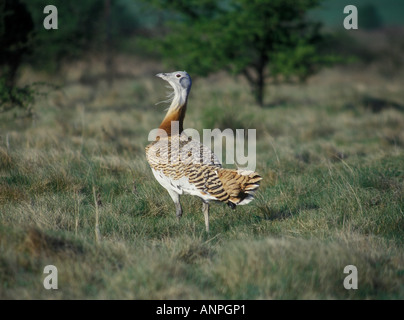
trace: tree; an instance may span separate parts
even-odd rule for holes
[[[11,109],[16,106],[27,109],[33,100],[34,93],[33,89],[29,86],[20,87],[16,85],[17,72],[25,57],[32,52],[32,33],[34,29],[34,25],[30,14],[23,3],[18,0],[0,0],[0,93],[0,113]]]
[[[17,0],[0,0],[0,69],[0,75],[5,78],[6,84],[10,86],[14,85],[17,71],[23,59],[24,56],[31,52],[30,41],[30,37],[34,29],[34,25],[30,14],[23,3]]]
[[[172,20],[167,24],[168,32],[159,38],[150,41],[149,45],[154,51],[158,50],[165,61],[174,66],[199,75],[206,75],[224,68],[234,74],[241,74],[247,79],[257,103],[261,106],[264,104],[264,91],[266,82],[270,77],[276,81],[283,80],[304,80],[323,66],[333,61],[332,57],[319,53],[318,49],[323,39],[320,30],[320,24],[307,20],[306,12],[318,4],[320,0],[231,0],[225,1],[203,0],[154,0],[156,6],[172,11]]]

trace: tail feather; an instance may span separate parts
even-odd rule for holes
[[[229,195],[228,201],[235,205],[243,205],[247,204],[252,201],[255,193],[259,187],[259,182],[263,179],[257,173],[252,171],[239,169],[240,170],[223,169],[219,169],[218,172],[219,179],[221,180],[224,189]]]

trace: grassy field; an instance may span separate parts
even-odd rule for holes
[[[244,81],[220,73],[207,79],[195,78],[184,127],[192,128],[255,128],[257,132],[257,171],[264,177],[255,201],[235,210],[219,204],[211,205],[211,234],[205,232],[200,199],[188,196],[182,198],[184,215],[179,224],[176,220],[174,206],[168,194],[155,180],[145,158],[144,152],[149,131],[158,126],[164,115],[164,105],[154,105],[165,98],[165,84],[153,75],[166,70],[154,63],[119,57],[115,64],[130,76],[117,79],[111,86],[100,78],[104,68],[94,59],[89,65],[84,62],[66,66],[59,75],[52,77],[25,70],[20,81],[43,80],[63,86],[36,101],[34,118],[14,117],[14,113],[0,114],[0,299],[404,299],[404,93],[404,72],[399,72],[387,79],[374,68],[337,68],[323,71],[304,85],[268,86],[266,108],[255,106]],[[58,290],[47,290],[43,288],[44,267],[50,264],[58,268]],[[356,265],[358,272],[358,290],[346,290],[343,285],[345,265]],[[97,207],[99,215],[100,242],[95,241],[95,225]]]

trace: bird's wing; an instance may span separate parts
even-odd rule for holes
[[[191,164],[197,164],[214,166],[218,167],[222,167],[221,163],[217,156],[211,151],[211,149],[206,146],[198,141],[193,139],[189,137],[184,133],[182,133],[179,140],[180,160],[184,165]]]
[[[207,165],[221,168],[222,167],[220,162],[216,155],[207,147],[196,140],[194,140],[183,133],[181,136],[173,136],[157,140],[153,142],[146,147],[146,153],[147,159],[151,167],[156,170],[163,171],[166,176],[178,178],[183,177],[185,168],[191,165]]]

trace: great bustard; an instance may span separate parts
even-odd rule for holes
[[[259,182],[262,178],[255,172],[241,169],[237,170],[222,168],[221,163],[212,151],[204,145],[188,136],[183,131],[183,124],[188,98],[192,83],[190,76],[184,70],[171,73],[160,73],[155,76],[165,79],[174,89],[172,101],[165,117],[159,127],[161,134],[151,143],[146,148],[146,156],[154,175],[157,180],[168,192],[175,204],[177,218],[180,219],[182,215],[182,208],[180,202],[180,195],[185,194],[195,195],[201,198],[203,203],[202,207],[205,220],[206,231],[209,232],[209,201],[221,201],[233,208],[237,205],[245,205],[253,199],[254,192],[259,188]],[[177,130],[173,130],[172,121],[176,121]]]

